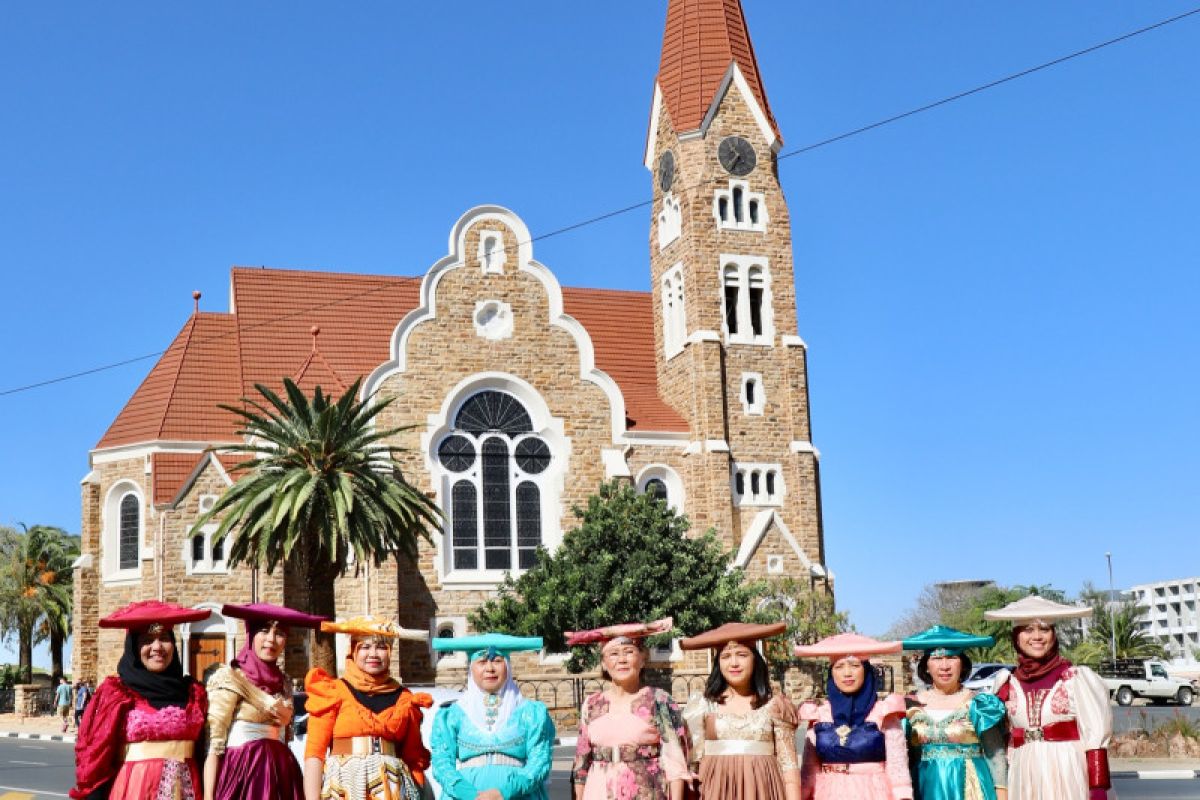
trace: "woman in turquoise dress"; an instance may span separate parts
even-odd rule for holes
[[[469,655],[468,683],[462,699],[437,711],[431,742],[433,776],[441,787],[442,797],[457,800],[547,800],[546,781],[551,768],[555,729],[544,704],[524,698],[513,680],[509,655],[514,652],[542,649],[542,638],[523,638],[491,633],[479,636],[434,639],[433,646],[436,651],[466,651]]]
[[[915,692],[907,697],[907,728],[915,797],[919,800],[1007,800],[1007,758],[1004,720],[1007,711],[1002,701],[991,693],[974,693],[962,687],[962,680],[969,674],[971,663],[963,651],[969,647],[993,646],[993,637],[974,636],[943,626],[935,627],[903,641],[904,650],[924,650],[918,666],[918,676],[931,688]]]

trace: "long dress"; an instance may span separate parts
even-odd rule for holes
[[[547,800],[546,782],[551,768],[555,729],[545,705],[539,702],[526,700],[518,706],[500,729],[494,732],[482,731],[470,720],[459,705],[450,705],[439,710],[435,718],[431,742],[433,774],[441,788],[442,797],[454,800],[475,800],[478,793],[488,789],[498,789],[506,800]]]
[[[170,706],[157,710],[114,675],[101,683],[86,710],[76,744],[76,786],[69,792],[72,798],[110,797],[125,800],[199,800],[203,796],[194,750],[205,724],[207,701],[205,687],[193,682],[186,707]]]
[[[241,800],[245,798],[271,798],[275,800],[304,800],[302,774],[295,758],[286,744],[286,730],[277,723],[273,710],[281,706],[290,718],[292,701],[289,681],[284,681],[284,691],[278,695],[271,695],[248,680],[240,670],[226,665],[217,670],[207,683],[209,701],[208,722],[209,755],[222,756],[215,789],[215,800]]]
[[[428,796],[424,772],[430,766],[430,754],[422,742],[420,732],[422,709],[433,705],[432,696],[402,688],[397,692],[393,703],[377,713],[362,704],[347,683],[318,668],[310,671],[306,679],[308,722],[305,757],[324,760],[321,800],[414,800]]]
[[[669,784],[675,780],[685,780],[691,777],[687,767],[687,733],[678,704],[663,690],[644,686],[632,699],[629,710],[612,710],[608,699],[602,692],[589,696],[583,706],[572,778],[573,784],[583,784],[583,800],[659,800],[669,797]]]
[[[722,705],[697,694],[690,700],[683,712],[691,735],[693,762],[699,761],[700,798],[716,800],[782,800],[785,795],[784,772],[799,770],[795,741],[795,727],[775,718],[771,702],[746,713],[727,712]]]
[[[1003,721],[1006,713],[1003,703],[993,694],[963,692],[963,702],[953,709],[930,709],[916,695],[908,698],[907,724],[915,777],[915,796],[921,800],[997,800],[996,787],[1006,787],[1007,761]]]
[[[801,768],[802,798],[820,800],[910,800],[913,795],[902,722],[905,708],[904,699],[896,694],[877,700],[863,724],[841,733],[834,726],[831,707],[827,700],[819,704],[808,702],[801,705],[800,718],[809,723]]]
[[[1086,751],[1106,748],[1111,737],[1112,717],[1107,688],[1091,669],[1081,666],[1073,666],[1066,669],[1052,686],[1027,693],[1019,680],[1006,674],[998,679],[996,690],[1005,703],[1010,727],[1008,789],[1009,800],[1088,800],[1090,795]]]

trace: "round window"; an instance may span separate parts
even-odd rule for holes
[[[474,465],[476,458],[475,448],[472,442],[464,436],[458,435],[452,435],[443,440],[438,450],[438,456],[441,463],[446,469],[452,472],[463,472]]]
[[[549,465],[551,457],[549,446],[543,441],[535,438],[526,438],[517,443],[515,450],[516,461],[519,468],[527,474],[541,474]]]

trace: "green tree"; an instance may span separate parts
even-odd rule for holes
[[[245,444],[225,448],[250,457],[237,468],[245,472],[195,524],[191,535],[212,518],[222,518],[213,538],[219,539],[234,533],[229,555],[230,565],[245,564],[272,572],[281,564],[293,564],[306,590],[308,612],[332,617],[335,612],[335,579],[345,573],[351,552],[357,565],[372,563],[377,567],[391,557],[416,559],[419,538],[429,539],[429,528],[440,528],[441,513],[433,501],[406,481],[395,459],[403,450],[387,441],[405,429],[378,429],[374,420],[394,400],[358,400],[359,380],[336,400],[317,387],[311,399],[290,379],[284,379],[286,400],[261,383],[254,386],[266,402],[245,398],[247,408],[221,406],[240,417]],[[313,648],[314,665],[335,670],[334,642],[331,634],[317,633]]]
[[[825,591],[815,591],[808,583],[789,577],[759,581],[754,586],[754,596],[751,602],[750,621],[761,623],[785,622],[788,626],[785,635],[764,641],[764,654],[771,667],[774,678],[782,687],[788,667],[798,663],[793,650],[795,644],[812,644],[826,637],[853,630],[848,613],[837,611],[833,595]]]
[[[565,650],[564,631],[672,616],[678,629],[692,634],[745,616],[753,591],[739,569],[730,569],[730,554],[723,549],[712,530],[699,537],[688,537],[689,522],[660,500],[637,492],[625,482],[603,483],[583,508],[573,509],[580,525],[565,535],[562,544],[553,555],[541,550],[536,566],[516,578],[508,575],[494,598],[476,610],[469,619],[476,630],[496,630],[544,637],[550,650]],[[576,673],[596,664],[595,648],[575,648],[566,666]]]
[[[3,622],[5,639],[15,633],[18,644],[18,675],[21,682],[30,682],[32,675],[32,653],[34,645],[43,637],[51,638],[55,680],[62,674],[62,646],[68,629],[72,602],[73,575],[71,566],[79,551],[78,540],[58,527],[35,525],[19,533],[7,528],[0,537],[0,618]]]
[[[1093,612],[1086,637],[1072,649],[1071,656],[1074,661],[1091,666],[1112,658],[1114,639],[1117,659],[1150,658],[1162,658],[1168,655],[1161,641],[1151,636],[1140,627],[1139,620],[1146,609],[1131,599],[1115,601],[1110,612],[1108,593],[1097,589],[1086,583],[1080,599],[1092,606]]]

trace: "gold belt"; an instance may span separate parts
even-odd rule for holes
[[[123,753],[123,761],[132,762],[159,759],[182,761],[193,757],[195,741],[170,740],[168,741],[145,741],[132,743],[125,746]]]
[[[377,737],[363,736],[336,738],[331,741],[330,753],[335,756],[362,755],[368,755],[377,754],[394,757],[396,756],[396,746],[394,742]]]

